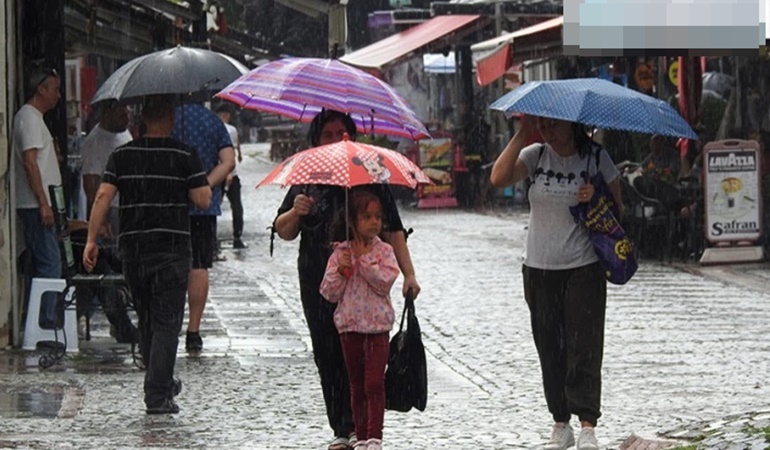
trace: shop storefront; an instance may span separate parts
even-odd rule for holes
[[[62,77],[61,100],[57,108],[46,114],[46,122],[64,157],[70,160],[62,166],[63,180],[76,180],[77,151],[76,146],[79,136],[88,129],[87,119],[90,115],[90,100],[100,83],[124,62],[135,57],[178,44],[207,47],[227,54],[242,61],[261,58],[267,55],[244,35],[232,29],[225,33],[209,32],[206,11],[195,11],[192,7],[203,3],[192,1],[185,5],[165,0],[116,0],[52,2],[48,0],[6,0],[0,8],[0,32],[4,38],[0,58],[0,69],[6,76],[6,89],[0,95],[0,176],[4,185],[13,185],[14,175],[9,154],[12,117],[23,101],[23,84],[33,66],[42,66],[55,69]],[[21,295],[16,258],[22,248],[17,248],[17,236],[13,186],[9,192],[0,189],[0,280],[0,345],[19,345],[20,315],[19,299]],[[64,182],[68,198],[72,198],[73,183]]]

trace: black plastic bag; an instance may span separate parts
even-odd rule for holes
[[[415,314],[414,298],[410,290],[406,298],[399,330],[393,337],[390,343],[388,364],[385,375],[386,409],[403,412],[407,412],[413,407],[421,411],[425,410],[427,399],[427,367],[424,347],[421,338],[421,330]]]

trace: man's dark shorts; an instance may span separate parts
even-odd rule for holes
[[[212,267],[214,253],[216,250],[216,216],[212,215],[190,215],[191,244],[192,248],[192,269],[208,269]]]

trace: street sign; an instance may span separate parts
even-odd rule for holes
[[[738,262],[734,257],[762,259],[761,247],[755,245],[762,235],[761,181],[759,144],[755,141],[737,140],[724,140],[707,144],[704,149],[704,177],[705,237],[714,247],[705,252],[701,262]],[[735,248],[740,246],[742,250],[736,253]],[[759,249],[746,252],[747,248]],[[720,259],[720,254],[728,258]]]

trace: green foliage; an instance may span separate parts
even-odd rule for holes
[[[751,425],[746,425],[742,430],[745,434],[758,435],[764,436],[766,442],[770,442],[770,426],[762,428],[758,428]]]
[[[649,143],[651,135],[647,134],[614,130],[604,130],[603,145],[615,164],[625,161],[639,162],[646,157],[649,152]]]
[[[679,446],[668,449],[670,450],[697,450],[697,445],[688,445],[684,446]]]
[[[397,142],[390,141],[387,137],[380,135],[374,136],[366,134],[368,135],[360,135],[356,138],[356,142],[377,146],[394,150],[397,148],[398,144]]]
[[[718,99],[711,96],[703,96],[701,104],[701,123],[705,128],[705,136],[707,141],[713,141],[715,138],[727,106],[727,102]],[[681,113],[676,96],[671,96],[667,101],[676,111]]]

